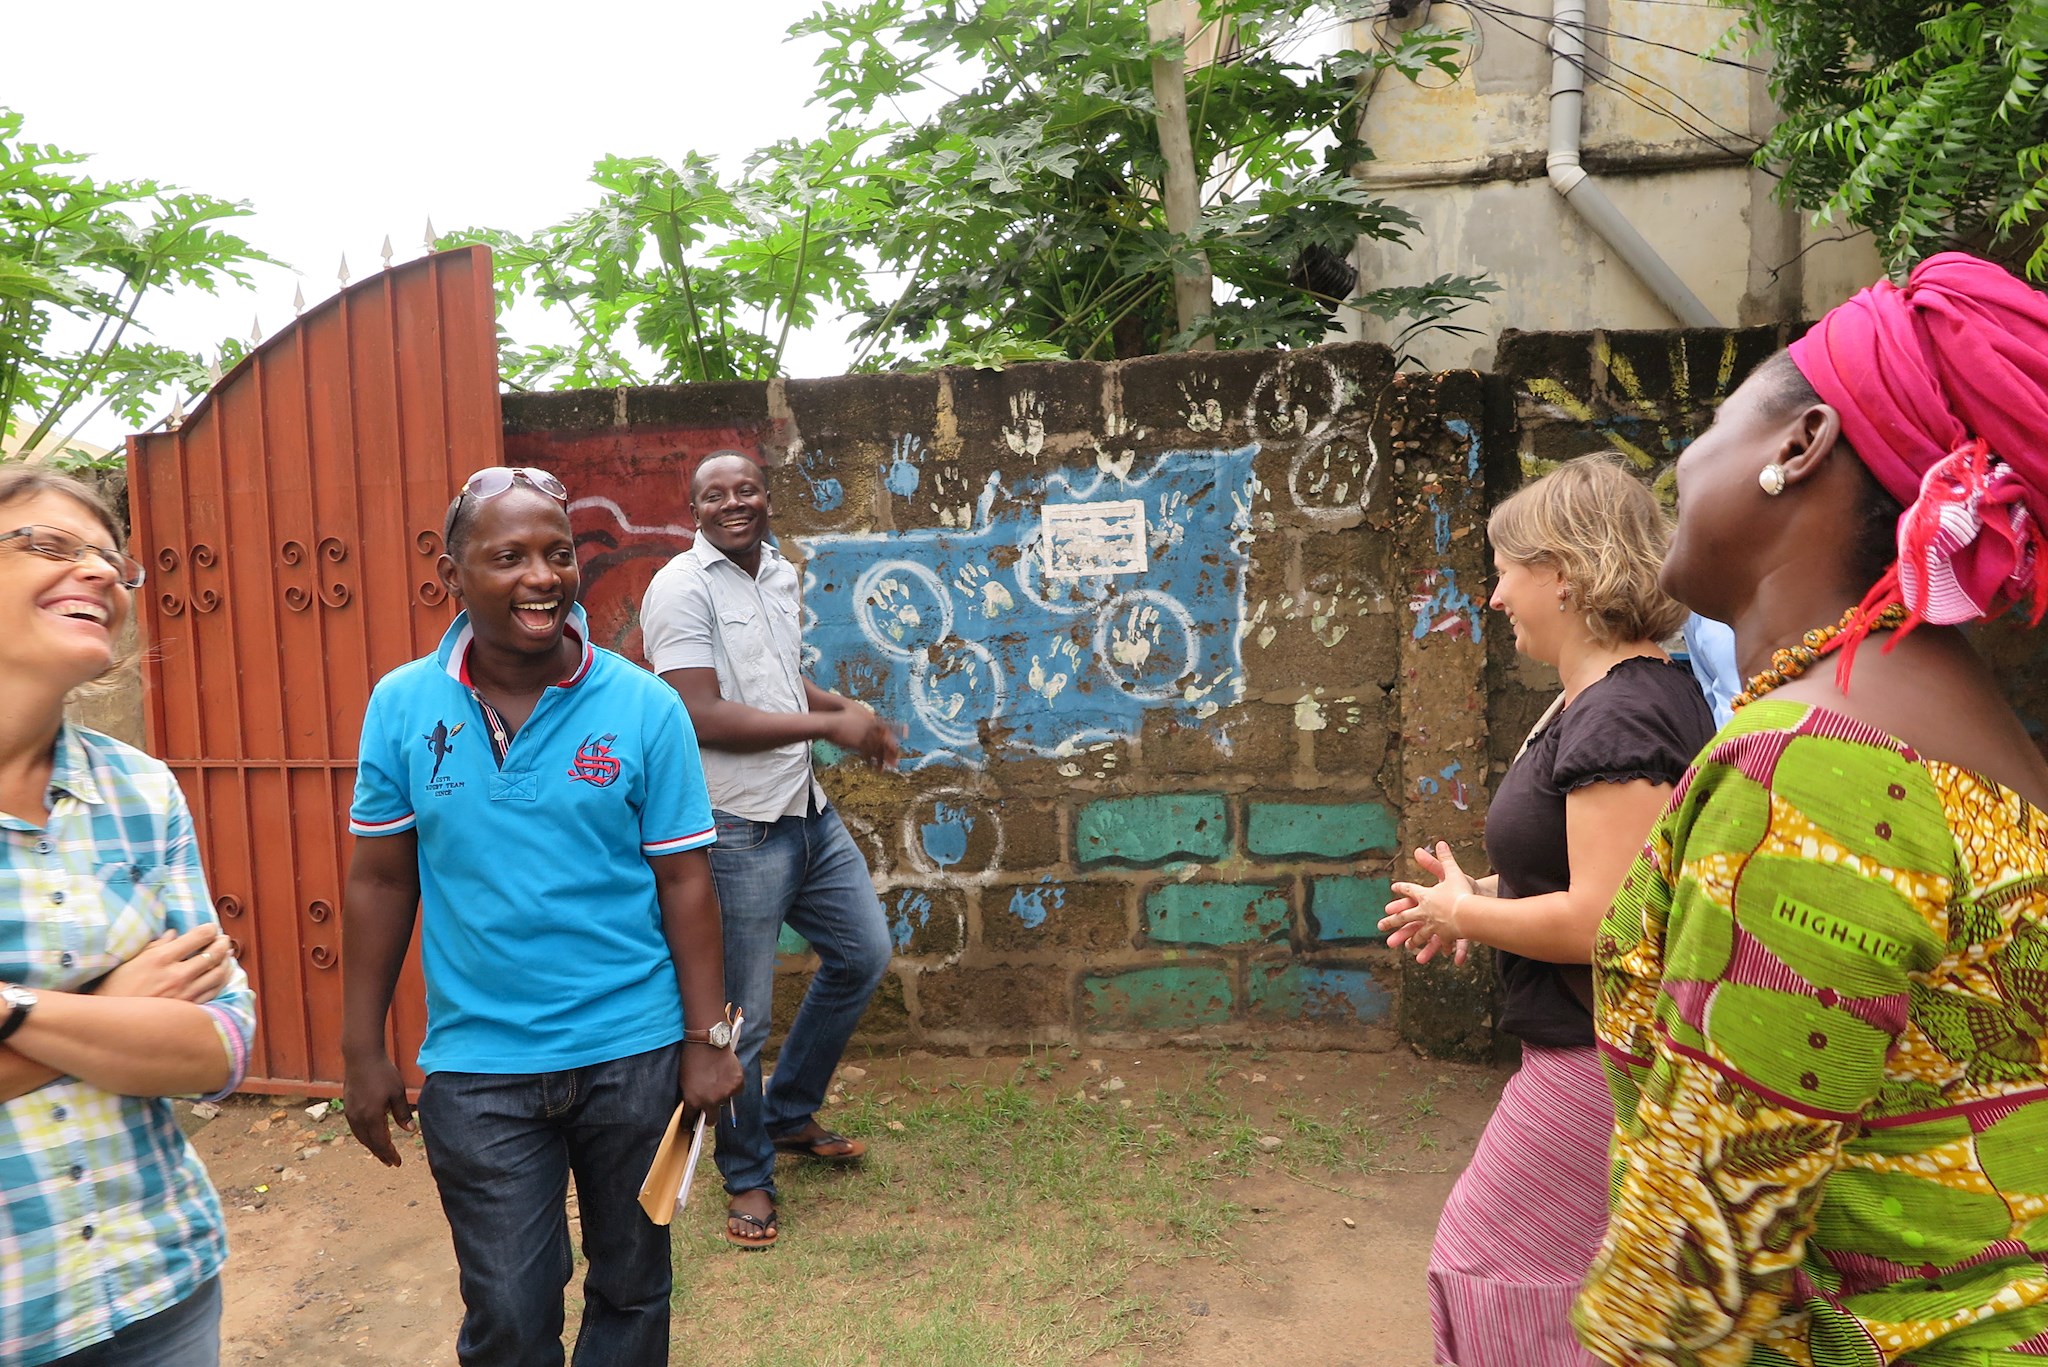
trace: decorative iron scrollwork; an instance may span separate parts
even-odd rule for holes
[[[446,587],[437,579],[422,580],[415,591],[418,602],[428,606],[438,605],[447,599]],[[420,532],[414,541],[419,553],[437,561],[443,550],[443,542],[439,533],[430,529]]]
[[[328,947],[324,945],[316,945],[309,950],[309,958],[316,968],[327,970],[333,969],[338,961],[338,956]]]
[[[193,570],[214,567],[218,562],[218,556],[212,547],[205,543],[195,543],[182,555],[173,547],[163,547],[158,552],[155,559],[162,573],[173,574],[188,562]],[[222,594],[215,589],[205,588],[191,593],[189,606],[197,612],[208,613],[217,609],[222,601]],[[159,608],[166,617],[178,617],[187,610],[188,602],[184,596],[167,589],[157,597]]]
[[[236,919],[243,915],[244,907],[241,901],[232,895],[222,895],[215,899],[216,910],[222,920]]]
[[[316,923],[324,923],[332,917],[333,911],[331,904],[324,900],[314,900],[309,904],[307,912],[309,919]]]
[[[343,608],[352,598],[352,589],[336,575],[331,581],[322,583],[319,590],[319,596],[322,603],[331,608]],[[329,537],[321,540],[317,548],[321,556],[329,563],[339,564],[348,560],[348,546],[338,538]]]
[[[331,576],[315,573],[312,590],[298,584],[285,587],[283,597],[287,607],[293,611],[306,611],[316,599],[330,608],[340,608],[352,601],[353,589],[337,575]],[[307,563],[316,557],[330,564],[341,564],[349,559],[349,547],[342,539],[330,536],[320,539],[310,553],[304,542],[294,539],[280,543],[278,557],[285,566],[296,567]]]

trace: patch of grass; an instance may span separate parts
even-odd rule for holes
[[[1250,1171],[1260,1131],[1214,1085],[1219,1073],[1146,1100],[1060,1095],[1069,1059],[1033,1054],[1004,1079],[923,1083],[907,1076],[861,1089],[832,1114],[833,1127],[870,1140],[870,1155],[855,1169],[785,1164],[780,1169],[783,1240],[771,1253],[733,1251],[720,1237],[723,1192],[707,1160],[689,1210],[677,1221],[676,1344],[692,1353],[709,1343],[728,1367],[1017,1363],[1134,1362],[1139,1350],[1169,1344],[1178,1332],[1160,1306],[1123,1290],[1140,1262],[1220,1252],[1240,1213],[1214,1182]]]

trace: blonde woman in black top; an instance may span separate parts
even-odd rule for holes
[[[1422,962],[1475,942],[1493,947],[1501,981],[1500,1028],[1523,1040],[1523,1058],[1442,1216],[1428,1272],[1437,1362],[1462,1367],[1580,1367],[1594,1362],[1573,1336],[1567,1313],[1606,1226],[1605,1154],[1614,1114],[1594,1048],[1589,962],[1596,926],[1678,779],[1714,729],[1711,713],[1688,669],[1671,661],[1659,643],[1679,630],[1687,611],[1656,587],[1669,526],[1653,495],[1612,456],[1575,459],[1504,501],[1488,523],[1498,577],[1489,605],[1510,622],[1518,652],[1557,669],[1564,689],[1493,793],[1484,844],[1493,875],[1473,880],[1446,843],[1415,853],[1434,883],[1398,882],[1381,928]]]

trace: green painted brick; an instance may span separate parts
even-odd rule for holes
[[[1390,879],[1382,877],[1335,876],[1310,879],[1309,887],[1309,909],[1314,937],[1322,942],[1377,941],[1385,938],[1377,926],[1392,896]]]
[[[1229,973],[1223,967],[1199,965],[1166,965],[1083,979],[1084,1007],[1090,1029],[1182,1029],[1228,1022],[1232,1013],[1233,995]]]
[[[1147,930],[1153,941],[1221,945],[1284,939],[1290,922],[1287,889],[1265,884],[1184,883],[1163,885],[1148,894],[1145,904]]]
[[[1382,803],[1333,804],[1257,802],[1250,804],[1247,832],[1247,847],[1254,856],[1275,857],[1294,855],[1339,859],[1394,849],[1398,835],[1394,813]]]
[[[777,951],[779,955],[803,955],[810,951],[809,943],[791,927],[786,924],[781,927],[778,938]]]
[[[1143,866],[1171,858],[1220,859],[1228,853],[1228,824],[1224,799],[1217,794],[1145,796],[1094,801],[1080,811],[1074,828],[1077,859],[1084,864],[1112,861]]]
[[[1362,968],[1290,964],[1279,966],[1253,965],[1248,977],[1248,1004],[1251,1014],[1261,1017],[1341,1027],[1366,1025],[1384,1018],[1391,1006],[1391,999],[1368,970]]]

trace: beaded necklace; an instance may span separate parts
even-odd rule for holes
[[[1843,633],[1858,625],[1865,612],[1859,605],[1849,609],[1837,623],[1806,631],[1798,644],[1773,651],[1771,666],[1749,679],[1744,690],[1731,701],[1731,709],[1738,709],[1787,682],[1803,675],[1823,656],[1838,646]],[[1868,632],[1894,630],[1906,621],[1907,607],[1894,601],[1869,621]]]

